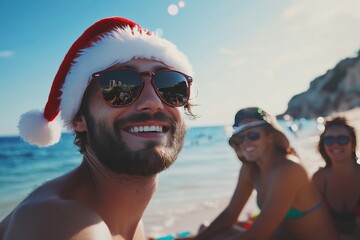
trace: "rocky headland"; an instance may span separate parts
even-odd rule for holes
[[[277,117],[282,119],[285,115],[290,116],[294,119],[305,118],[310,118],[325,117],[337,112],[342,112],[354,109],[360,107],[360,49],[356,57],[343,59],[332,69],[328,70],[325,74],[314,79],[310,84],[308,90],[292,97],[288,104],[287,110],[282,114]]]

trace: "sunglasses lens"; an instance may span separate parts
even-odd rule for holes
[[[336,139],[332,136],[326,136],[328,137],[324,137],[324,144],[326,145],[330,145],[334,144],[335,140]]]
[[[260,132],[253,130],[255,131],[251,131],[245,134],[237,134],[232,137],[235,139],[236,139],[236,143],[239,145],[241,145],[245,140],[246,139],[250,140],[251,141],[255,141],[259,139],[260,137]]]
[[[324,144],[327,145],[331,145],[335,144],[335,142],[340,145],[345,145],[349,143],[350,139],[349,137],[344,135],[341,135],[336,137],[332,136],[326,136],[324,139]]]
[[[341,145],[346,145],[350,140],[351,139],[347,136],[343,135],[339,136],[337,138],[337,143]]]
[[[134,71],[123,69],[117,69],[103,72],[99,74],[95,74],[99,85],[101,94],[106,102],[115,107],[120,107],[128,105],[134,102],[140,95],[142,88],[142,80],[140,75]],[[187,77],[180,72],[172,71],[162,71],[155,74],[152,80],[153,86],[159,97],[167,104],[174,107],[180,107],[185,105],[189,99],[189,83]]]
[[[177,107],[184,106],[188,102],[189,98],[189,85],[186,77],[182,74],[178,72],[172,71],[162,71],[164,72],[159,72],[155,74],[153,81],[154,87],[162,100],[167,104],[171,106]]]
[[[128,105],[132,103],[136,100],[140,93],[141,89],[141,80],[139,76],[134,72],[127,70],[112,70],[110,71],[103,72],[98,76],[97,80],[100,87],[100,91],[104,100],[110,104],[115,107],[120,107]]]
[[[255,141],[259,139],[260,137],[260,133],[256,131],[252,131],[247,134],[247,138],[252,141]]]

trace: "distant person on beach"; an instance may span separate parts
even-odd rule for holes
[[[355,128],[349,125],[345,117],[335,117],[325,122],[325,128],[320,137],[318,145],[318,149],[325,163],[325,167],[319,169],[313,176],[312,180],[324,199],[337,229],[344,239],[360,239],[360,166],[357,162],[358,157],[356,156],[357,142]]]
[[[0,239],[10,240],[73,239],[127,239],[145,239],[142,216],[157,187],[158,173],[168,168],[176,159],[183,146],[186,132],[185,117],[197,117],[191,112],[190,93],[192,68],[186,56],[172,43],[149,32],[130,20],[118,17],[112,17],[100,20],[87,29],[75,42],[66,55],[55,77],[44,112],[33,110],[22,115],[19,124],[20,135],[28,142],[43,147],[53,145],[59,141],[61,133],[61,125],[54,120],[60,111],[63,121],[75,134],[75,143],[84,157],[80,166],[65,175],[50,181],[37,188],[10,213],[0,224]],[[114,82],[122,82],[131,93],[131,101],[115,105],[105,93]],[[175,105],[167,96],[169,92],[178,94],[185,100]]]
[[[308,177],[304,168],[293,160],[298,160],[297,155],[290,145],[289,141],[276,124],[276,120],[263,110],[257,107],[240,109],[235,115],[234,130],[233,135],[229,138],[229,143],[242,163],[237,185],[229,205],[223,211],[209,226],[200,228],[198,235],[188,239],[204,240],[249,239],[296,239],[300,240],[321,239],[333,240],[338,238],[323,201]],[[257,191],[257,203],[261,211],[252,223],[248,223],[245,231],[246,224],[238,222],[238,218],[245,205],[254,189]]]

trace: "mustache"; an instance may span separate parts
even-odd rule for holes
[[[114,125],[114,129],[120,130],[125,124],[142,122],[149,121],[160,121],[165,122],[169,124],[174,128],[176,125],[176,123],[174,119],[170,117],[169,117],[164,113],[162,112],[158,112],[154,114],[146,113],[139,113],[133,114],[125,118],[121,118],[116,120],[113,125]]]

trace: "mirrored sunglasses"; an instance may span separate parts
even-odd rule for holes
[[[260,131],[256,130],[252,130],[244,134],[239,134],[233,135],[233,138],[236,139],[236,143],[239,145],[243,144],[245,140],[246,139],[250,141],[255,141],[259,140],[261,133],[260,135]]]
[[[166,104],[173,107],[180,107],[185,105],[189,101],[190,93],[190,88],[193,78],[177,71],[167,70],[156,72],[137,72],[133,70],[119,68],[117,69],[110,69],[92,74],[93,79],[97,81],[103,99],[110,105],[114,107],[122,107],[127,106],[135,102],[140,95],[144,87],[144,76],[151,76],[151,83],[158,97]]]
[[[324,139],[324,144],[329,146],[334,144],[336,143],[340,145],[345,145],[349,143],[350,141],[350,137],[345,135],[340,135],[338,136],[325,136]]]

